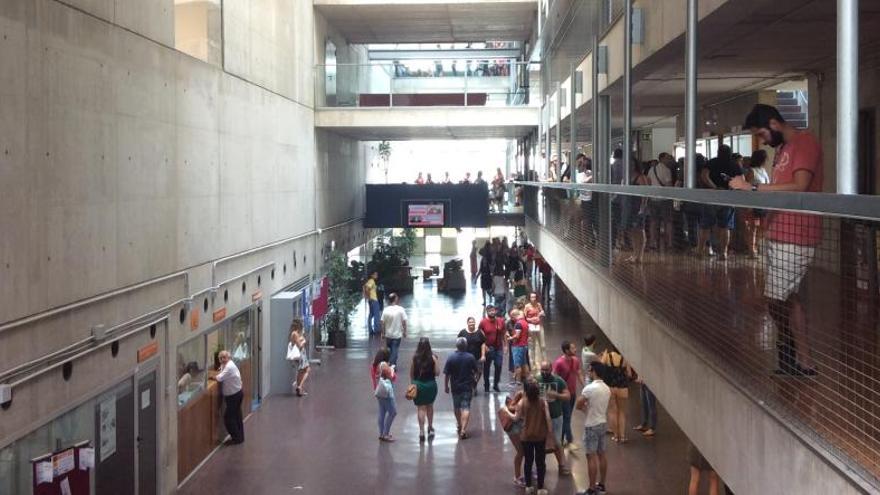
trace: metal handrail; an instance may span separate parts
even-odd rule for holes
[[[630,186],[607,184],[578,184],[547,182],[515,181],[517,185],[576,191],[587,191],[681,201],[685,202],[704,203],[745,208],[798,211],[826,216],[837,216],[861,220],[880,221],[880,196],[856,195],[841,195],[830,193],[772,192],[759,192],[651,186]]]

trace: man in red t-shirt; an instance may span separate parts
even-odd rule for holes
[[[822,220],[817,215],[780,211],[769,213],[766,235],[767,241],[767,266],[764,295],[768,300],[769,312],[777,327],[777,346],[779,366],[775,373],[800,376],[816,374],[806,327],[806,317],[799,295],[803,279],[809,266],[814,260],[816,246],[821,242]],[[746,118],[745,127],[771,147],[776,148],[774,167],[770,184],[752,185],[741,176],[733,178],[729,185],[731,189],[749,190],[764,192],[821,192],[823,188],[823,169],[821,145],[811,133],[799,130],[786,123],[776,108],[769,105],[757,104]]]
[[[569,341],[563,341],[561,347],[563,354],[554,361],[553,366],[553,373],[561,377],[566,383],[571,396],[569,401],[562,403],[563,417],[563,443],[571,444],[572,447],[576,447],[571,426],[571,419],[578,390],[582,389],[583,385],[583,380],[580,372],[581,368],[580,360],[577,356],[577,346]]]
[[[491,304],[486,307],[487,316],[479,323],[479,328],[485,335],[487,349],[484,364],[483,376],[484,386],[484,390],[488,395],[489,391],[489,374],[491,365],[494,363],[494,382],[493,391],[500,392],[499,384],[501,376],[501,371],[503,363],[504,348],[505,326],[503,318],[497,316],[495,307]]]

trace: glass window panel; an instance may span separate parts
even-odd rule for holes
[[[179,346],[177,360],[178,406],[182,407],[198,396],[205,389],[207,376],[206,371],[205,338],[200,336],[189,341]]]

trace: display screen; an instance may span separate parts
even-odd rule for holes
[[[407,224],[411,227],[440,227],[444,226],[444,204],[409,204],[407,212]]]

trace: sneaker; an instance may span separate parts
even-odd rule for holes
[[[606,489],[604,483],[597,483],[595,486],[595,493],[600,494],[598,495],[603,495],[606,493]]]

